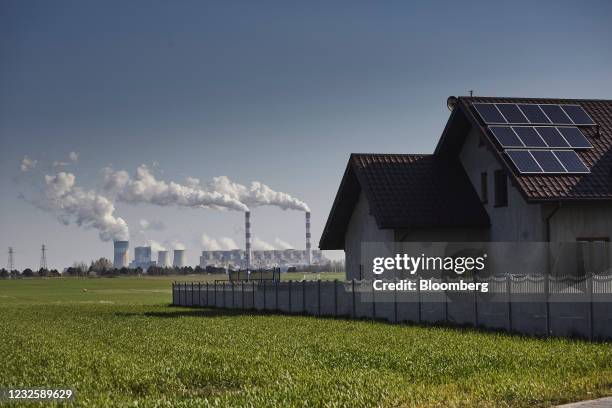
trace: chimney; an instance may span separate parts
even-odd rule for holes
[[[311,264],[311,243],[310,222],[310,212],[306,212],[305,215],[306,240],[306,252],[307,262],[310,267]]]
[[[251,263],[251,243],[250,220],[250,211],[246,211],[245,214],[245,260],[247,273],[251,272],[250,271]]]

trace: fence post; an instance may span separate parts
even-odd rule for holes
[[[195,305],[194,304],[194,283],[192,280],[191,285],[191,306]]]
[[[245,290],[244,280],[242,280],[241,283],[241,308],[242,310],[246,309],[245,305],[244,288]]]
[[[375,291],[373,285],[372,286],[371,296],[372,308],[372,320],[375,320],[376,314],[376,308],[375,295]]]
[[[215,280],[214,285],[214,307],[217,307],[217,283]]]
[[[223,301],[223,308],[227,308],[226,299],[226,291],[225,282],[222,282]]]
[[[306,282],[304,279],[302,282],[302,313],[306,313],[306,285],[305,287]]]
[[[321,280],[319,279],[317,280],[317,284],[318,298],[317,296],[318,304],[317,306],[318,310],[318,316],[321,316]]]
[[[587,278],[587,292],[589,299],[589,339],[593,341],[594,335],[594,329],[593,306],[593,276],[592,271]]]
[[[260,282],[264,283],[263,284],[263,309],[265,312],[266,308],[266,282],[265,280]]]
[[[508,322],[508,332],[512,333],[512,302],[511,279],[509,274],[506,274],[506,278],[507,298]]]
[[[474,292],[474,327],[478,327],[479,326],[478,313],[478,291],[476,290]],[[474,287],[476,288],[476,275],[473,271],[473,282],[475,285]]]
[[[549,299],[549,275],[548,271],[545,272],[544,285],[544,294],[545,308],[545,312],[546,336],[550,336],[550,322]]]
[[[289,306],[288,308],[290,314],[292,311],[292,293],[291,295],[292,287],[292,280],[289,280],[288,283],[288,299]]]
[[[420,285],[420,278],[418,282],[417,280],[417,293],[418,313],[418,318],[417,323],[421,323],[422,318],[421,315],[421,309],[422,307]]]
[[[338,301],[337,288],[338,280],[336,279],[334,279],[334,316],[335,318],[338,314]]]
[[[182,306],[181,301],[181,295],[182,291],[181,287],[182,285],[179,281],[178,292],[178,302],[179,306]]]
[[[278,311],[279,309],[278,306],[278,293],[279,281],[275,281],[275,311],[279,312]]]
[[[231,286],[232,298],[232,303],[231,308],[233,309],[235,306],[235,294],[234,285],[234,281],[232,281],[230,282]]]
[[[252,309],[255,310],[255,281],[252,281]]]
[[[356,317],[356,313],[355,296],[355,279],[353,278],[351,282],[352,282],[352,318],[354,318]]]
[[[393,299],[394,305],[394,313],[393,322],[396,323],[397,323],[398,319],[398,313],[397,306],[398,308],[397,301],[397,286],[398,280],[396,276],[395,278],[395,287]]]
[[[198,306],[202,307],[201,296],[201,283],[199,280],[198,285]]]
[[[448,290],[445,290],[444,293],[444,321],[447,322],[448,322]],[[443,273],[442,275],[442,282],[445,283],[449,280],[447,278]]]

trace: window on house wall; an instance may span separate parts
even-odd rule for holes
[[[495,207],[504,207],[508,205],[508,186],[506,174],[503,170],[496,170],[494,174],[495,202]]]
[[[481,188],[480,192],[481,202],[484,204],[488,203],[488,174],[487,172],[483,172],[482,174],[481,172]]]

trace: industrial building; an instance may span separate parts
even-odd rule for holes
[[[314,251],[291,249],[285,249],[283,250],[251,250],[250,265],[253,268],[263,268],[275,266],[299,266],[324,263],[328,261],[320,250],[312,250]],[[200,267],[204,268],[208,266],[221,267],[231,266],[239,268],[246,268],[247,262],[246,250],[234,249],[236,250],[225,250],[203,251],[200,257]]]
[[[128,267],[129,261],[129,241],[114,241],[114,258],[113,265],[115,269],[120,269],[124,267]]]
[[[173,267],[175,267],[180,268],[185,267],[185,250],[181,249],[175,249],[174,252]]]
[[[168,251],[164,250],[160,250],[159,252],[158,250],[158,257],[157,266],[164,268],[170,266],[169,259]]]
[[[451,113],[433,154],[351,154],[318,247],[324,250],[345,250],[347,279],[365,278],[361,250],[365,242],[610,242],[612,234],[612,100],[582,100],[476,97],[448,98]]]
[[[152,250],[150,246],[139,246],[135,248],[135,252],[134,261],[130,264],[130,268],[140,268],[146,271],[148,268],[156,265],[156,262],[151,259]]]

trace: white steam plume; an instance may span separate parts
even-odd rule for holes
[[[255,250],[274,250],[275,248],[273,245],[257,237],[254,237],[252,241],[252,249]]]
[[[55,175],[45,175],[45,195],[47,199],[46,208],[56,212],[60,221],[66,225],[73,222],[82,227],[98,229],[100,239],[104,241],[115,240],[129,240],[129,232],[127,224],[123,219],[113,215],[115,210],[114,205],[109,199],[92,191],[83,190],[82,188],[75,186],[75,177],[73,173],[60,172]]]
[[[308,205],[304,202],[284,192],[277,192],[261,182],[255,181],[248,187],[234,182],[225,176],[220,176],[212,179],[208,184],[208,190],[217,192],[230,197],[245,204],[250,207],[265,206],[275,206],[285,210],[310,211]]]
[[[238,245],[236,243],[232,238],[226,237],[222,237],[218,239],[212,238],[206,234],[204,232],[201,237],[201,245],[203,250],[208,251],[227,250],[231,250],[238,249]]]
[[[139,225],[142,231],[161,231],[165,229],[166,227],[163,221],[157,220],[152,220],[140,219],[139,221]]]
[[[170,206],[174,205],[184,207],[203,208],[224,209],[240,211],[248,211],[248,207],[238,200],[228,195],[215,191],[206,191],[196,185],[193,179],[189,180],[188,185],[183,185],[172,181],[168,183],[162,180],[157,180],[145,165],[141,165],[137,169],[135,178],[131,178],[125,170],[115,171],[108,167],[103,170],[104,176],[104,189],[107,193],[121,201],[128,203],[147,203],[162,206]]]
[[[166,251],[166,247],[160,243],[154,240],[148,240],[147,244],[151,247],[152,252]]]
[[[274,241],[275,247],[282,250],[285,249],[294,249],[294,246],[287,242],[282,240],[281,239],[277,237]]]
[[[37,166],[38,161],[33,159],[32,159],[26,155],[22,160],[20,166],[20,170],[23,172],[27,172]]]

